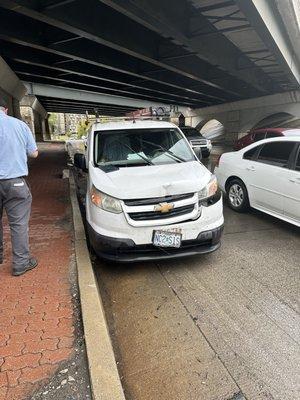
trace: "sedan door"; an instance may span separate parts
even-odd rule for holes
[[[283,206],[284,202],[285,184],[286,174],[290,158],[296,142],[290,142],[276,141],[263,144],[255,161],[248,162],[247,168],[248,172],[247,181],[251,206],[273,214],[284,215]]]
[[[300,226],[300,142],[295,154],[295,158],[291,169],[286,171],[284,175],[285,181],[284,186],[285,184],[285,192],[283,205],[284,211],[285,216],[290,219],[298,225]]]

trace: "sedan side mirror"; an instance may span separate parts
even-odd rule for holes
[[[196,155],[196,156],[200,162],[202,159],[202,152],[200,147],[195,148],[193,149]]]
[[[74,156],[74,163],[75,167],[79,168],[80,169],[84,172],[87,172],[88,170],[87,168],[85,155],[81,153],[76,153]]]

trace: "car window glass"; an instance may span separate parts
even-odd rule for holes
[[[256,133],[254,136],[254,140],[255,142],[261,140],[265,138],[265,133]]]
[[[278,133],[274,132],[269,132],[266,134],[266,138],[271,138],[280,136]]]
[[[106,131],[97,131],[95,134],[95,162],[97,166],[112,165],[122,167],[134,166],[142,164],[156,164],[158,165],[192,161],[195,160],[194,154],[181,133],[178,129],[168,128],[154,128],[152,129],[126,129]]]
[[[253,148],[244,153],[244,154],[243,158],[249,160],[251,160],[256,152],[259,146],[257,146]]]
[[[295,144],[294,142],[285,142],[279,141],[281,142],[266,143],[262,148],[258,156],[257,161],[268,164],[272,165],[286,168],[288,163],[289,158],[291,153],[294,148]]]
[[[187,138],[192,137],[201,137],[201,138],[203,137],[201,133],[195,128],[181,128],[182,132],[184,133]]]
[[[300,150],[299,148],[298,156],[296,162],[295,170],[298,171],[300,171]]]

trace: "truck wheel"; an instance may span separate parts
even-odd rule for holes
[[[248,210],[249,208],[249,202],[248,193],[246,187],[242,181],[240,179],[236,178],[237,179],[232,179],[226,186],[226,196],[229,207],[235,211],[240,212],[244,212]]]

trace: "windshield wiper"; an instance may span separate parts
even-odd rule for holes
[[[118,143],[123,146],[127,147],[131,152],[137,155],[142,159],[149,165],[154,165],[154,163],[146,157],[143,156],[139,153],[135,151],[128,145],[124,143],[118,141],[115,143]]]
[[[155,147],[155,148],[159,148],[169,155],[173,157],[178,162],[185,162],[188,161],[184,159],[174,153],[170,150],[169,150],[158,144],[144,140],[142,140],[142,141]]]

